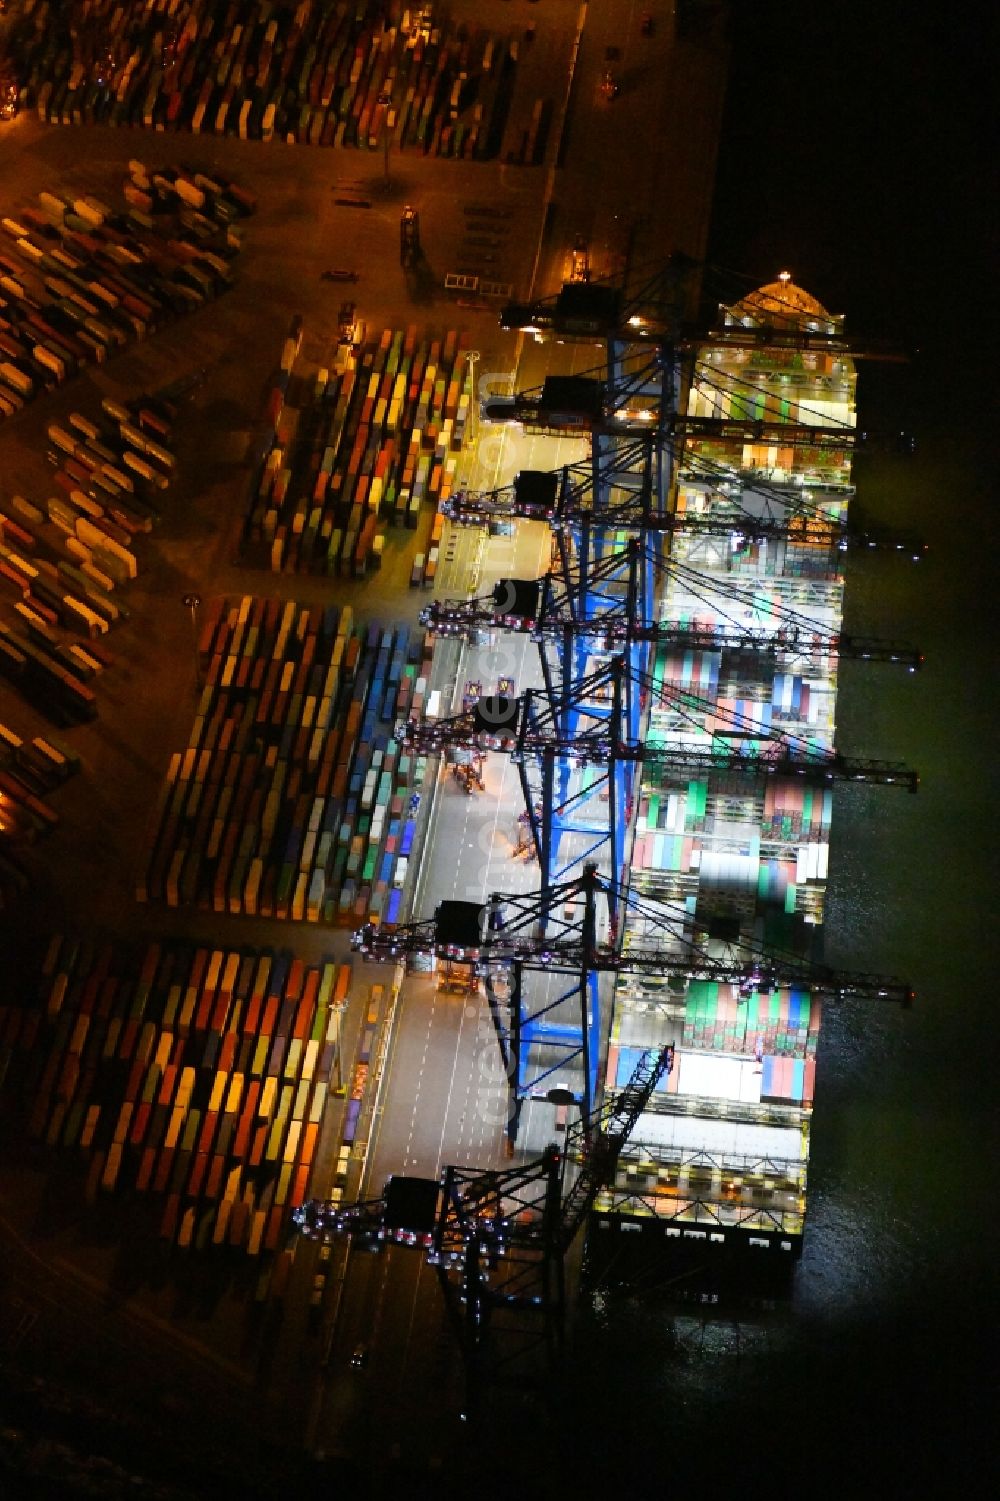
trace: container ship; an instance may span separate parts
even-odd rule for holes
[[[709,748],[738,724],[742,750],[758,751],[776,730],[816,752],[833,751],[838,659],[820,644],[840,632],[843,602],[842,552],[831,541],[850,504],[856,377],[853,359],[841,351],[842,322],[785,275],[720,311],[720,321],[697,352],[686,406],[688,418],[726,419],[688,440],[679,467],[676,504],[680,513],[755,514],[785,524],[757,537],[679,529],[673,535],[670,577],[658,607],[664,623],[758,630],[770,640],[767,652],[657,649],[652,673],[659,684],[688,691],[696,710],[678,714],[676,696],[654,699],[648,737],[670,749]],[[806,990],[764,987],[749,994],[727,983],[622,973],[615,992],[605,1089],[621,1089],[644,1050],[674,1043],[674,1062],[622,1152],[614,1181],[598,1195],[591,1218],[590,1253],[598,1262],[668,1243],[704,1267],[746,1265],[748,1252],[769,1269],[792,1265],[801,1251],[821,1003]],[[778,950],[815,956],[823,920],[833,795],[830,788],[776,777],[757,782],[721,775],[677,785],[646,766],[639,795],[630,877],[632,891],[681,905],[700,929],[727,941],[752,940]]]

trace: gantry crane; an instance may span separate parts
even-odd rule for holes
[[[601,852],[613,871],[623,870],[635,768],[640,764],[658,772],[665,781],[705,776],[798,780],[821,786],[847,780],[917,791],[918,774],[897,762],[849,758],[834,750],[821,750],[802,734],[766,726],[762,720],[769,698],[759,697],[760,719],[688,690],[659,682],[624,656],[615,656],[569,683],[528,690],[517,696],[491,695],[480,698],[470,709],[451,717],[402,720],[396,726],[397,738],[422,754],[439,754],[450,748],[509,754],[517,766],[543,885],[562,879],[570,869]],[[654,702],[668,711],[690,739],[689,745],[666,745],[651,738],[641,727],[645,710]],[[567,856],[562,846],[568,834],[582,837],[583,845]]]
[[[428,954],[473,965],[484,980],[510,1087],[511,1144],[525,1098],[563,1102],[566,1088],[550,1088],[551,1077],[575,1062],[580,1118],[569,1127],[562,1147],[551,1143],[528,1160],[499,1169],[447,1166],[435,1193],[427,1180],[409,1180],[432,1193],[433,1209],[419,1224],[404,1225],[395,1211],[397,1179],[391,1178],[382,1197],[347,1205],[309,1200],[292,1216],[303,1234],[323,1239],[340,1234],[393,1238],[428,1249],[450,1302],[474,1385],[505,1363],[540,1345],[553,1351],[561,1341],[565,1303],[564,1260],[602,1188],[612,1184],[620,1155],[674,1059],[674,1043],[668,1039],[642,1052],[623,1090],[609,1089],[599,1109],[594,1103],[601,1028],[601,977],[631,972],[673,976],[681,981],[711,979],[735,985],[741,1003],[792,985],[828,999],[875,999],[909,1007],[913,991],[902,981],[871,974],[837,972],[801,956],[765,952],[759,945],[722,936],[695,920],[682,906],[639,898],[590,864],[578,879],[530,894],[493,893],[484,904],[445,900],[431,919],[388,930],[369,923],[354,935],[351,946],[366,958],[394,962]],[[522,1065],[529,1046],[539,1046],[558,1059],[529,1081]],[[581,1012],[578,1027],[567,1029],[557,1013],[572,1005]]]
[[[538,579],[501,578],[487,597],[436,600],[420,611],[420,622],[435,634],[477,640],[483,631],[501,630],[527,634],[540,645],[585,637],[611,651],[634,639],[677,650],[751,653],[765,659],[785,656],[802,661],[827,661],[835,658],[895,664],[914,672],[923,662],[922,654],[910,645],[830,630],[778,598],[762,607],[751,581],[722,580],[657,554],[652,563],[656,579],[675,578],[711,614],[726,613],[727,608],[768,623],[741,625],[734,617],[724,624],[655,619],[655,606],[647,596],[649,575],[639,539],[631,539],[625,546],[594,563],[587,577],[569,559]]]
[[[307,1201],[292,1213],[299,1232],[318,1241],[349,1234],[370,1244],[389,1238],[426,1249],[436,1269],[466,1358],[468,1400],[475,1403],[486,1381],[517,1360],[519,1379],[524,1380],[523,1358],[540,1346],[550,1359],[562,1344],[565,1310],[565,1260],[600,1190],[611,1184],[622,1148],[673,1060],[674,1048],[668,1044],[641,1054],[624,1089],[607,1099],[598,1112],[571,1123],[561,1145],[552,1144],[522,1164],[488,1170],[451,1165],[444,1168],[434,1200],[433,1222],[425,1217],[416,1225],[401,1224],[396,1205],[400,1199],[428,1203],[429,1181],[390,1179],[381,1197],[346,1205],[320,1200]],[[404,1193],[408,1182],[426,1192]]]
[[[597,1100],[600,1056],[606,1034],[601,975],[629,972],[718,981],[736,986],[742,999],[788,986],[835,999],[856,998],[887,1000],[907,1007],[913,999],[909,985],[876,975],[839,973],[804,955],[769,951],[755,939],[730,933],[727,925],[701,920],[683,904],[639,895],[618,878],[605,876],[590,862],[580,876],[525,894],[495,893],[484,903],[449,901],[440,903],[434,918],[389,929],[370,924],[357,931],[352,941],[355,951],[373,960],[398,961],[419,953],[474,965],[483,981],[509,1087],[508,1139],[515,1142],[523,1100],[544,1094],[550,1079],[571,1069],[578,1082],[574,1092],[584,1118],[590,1120]],[[534,1048],[536,1073],[529,1072],[529,1051]]]
[[[740,474],[701,457],[683,459],[685,485],[702,493],[703,508],[678,511],[658,500],[664,485],[663,460],[667,452],[679,461],[678,445],[651,431],[632,432],[618,444],[613,457],[566,465],[555,471],[523,470],[511,484],[484,491],[455,490],[443,507],[446,515],[458,525],[488,526],[520,519],[546,521],[556,533],[589,521],[620,530],[726,538],[742,549],[764,542],[812,549],[822,563],[821,553],[832,555],[854,549],[882,550],[919,560],[926,550],[924,542],[908,534],[869,526],[859,527],[843,515],[850,488],[820,485],[798,486]]]

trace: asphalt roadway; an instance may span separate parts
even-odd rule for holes
[[[674,247],[698,257],[705,244],[723,91],[724,50],[712,31],[675,44],[668,3],[577,6],[568,0],[508,0],[490,25],[537,27],[523,54],[524,71],[559,78],[557,118],[544,168],[391,156],[386,184],[380,155],[111,129],[46,127],[27,112],[3,130],[3,212],[14,211],[52,183],[111,199],[132,156],[154,165],[183,161],[228,172],[259,194],[232,293],[2,424],[3,488],[37,498],[49,485],[44,427],[104,396],[160,387],[198,367],[208,378],[182,411],[176,435],[180,475],[166,516],[129,595],[133,621],[115,641],[116,663],[100,681],[101,718],[73,733],[86,773],[59,793],[60,826],[39,851],[33,909],[21,914],[23,933],[75,930],[242,945],[292,946],[305,960],[347,954],[346,932],[135,904],[135,882],[144,854],[148,812],[171,750],[184,743],[195,697],[191,623],[181,595],[262,593],[303,602],[350,601],[361,619],[412,620],[426,597],[405,588],[409,559],[424,533],[391,534],[383,573],[365,585],[248,570],[237,554],[247,489],[246,449],[290,317],[305,315],[305,363],[326,364],[335,338],[342,288],[319,281],[327,266],[361,268],[355,296],[368,326],[462,327],[479,354],[479,377],[527,390],[550,370],[588,369],[602,361],[591,346],[534,345],[500,332],[488,304],[456,306],[440,283],[468,255],[466,205],[492,203],[511,227],[499,262],[483,268],[523,297],[556,291],[576,235],[587,236],[597,275],[623,261],[652,266]],[[215,1359],[224,1382],[232,1360],[252,1370],[262,1429],[277,1439],[305,1435],[313,1451],[438,1467],[461,1430],[462,1371],[435,1274],[419,1254],[397,1247],[376,1257],[336,1250],[319,1330],[309,1333],[308,1296],[318,1252],[304,1247],[283,1312],[275,1311],[249,1355],[240,1305],[190,1320],[167,1289],[131,1285],[129,1296],[143,1303],[145,1338],[193,1339]],[[448,1161],[484,1166],[501,1161],[507,1091],[495,1039],[482,998],[439,994],[429,979],[404,983],[371,1124],[369,1158],[353,1163],[350,1191],[376,1192],[391,1171],[433,1175]],[[531,887],[536,868],[510,857],[520,797],[513,766],[494,757],[483,794],[468,799],[451,778],[442,781],[421,866],[421,912],[449,893]],[[475,531],[458,535],[437,583],[441,595],[485,592],[496,575],[542,572],[548,545],[539,527],[485,547]],[[525,467],[554,468],[579,450],[483,423],[464,478],[475,488],[497,483]],[[461,662],[456,678],[513,675],[519,687],[531,686],[535,650],[516,640]],[[68,1257],[95,1287],[110,1277],[106,1248],[78,1245],[69,1216],[50,1230],[43,1251]],[[398,215],[404,201],[420,207],[424,274],[407,282],[398,266]],[[345,1028],[345,1057],[352,1057],[368,983],[391,977],[359,969]],[[610,105],[599,90],[608,48],[619,48],[620,95]],[[522,1139],[535,1146],[550,1134],[552,1106],[529,1109]],[[46,728],[19,704],[10,714],[22,735]],[[337,206],[338,189],[366,190],[368,209]],[[638,16],[648,8],[657,20],[653,38],[639,37]],[[322,1137],[328,1147],[339,1123],[333,1106]],[[8,1209],[19,1197],[6,1178],[1,1203]],[[370,1354],[365,1367],[350,1364],[362,1343]]]

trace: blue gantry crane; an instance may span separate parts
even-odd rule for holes
[[[610,1185],[633,1130],[673,1064],[673,1044],[642,1050],[625,1084],[569,1126],[564,1139],[501,1169],[447,1165],[438,1181],[392,1177],[378,1198],[348,1204],[308,1200],[292,1216],[300,1233],[320,1239],[349,1234],[372,1244],[387,1240],[424,1250],[435,1265],[465,1354],[471,1400],[505,1366],[516,1362],[520,1382],[523,1358],[540,1350],[553,1355],[561,1344],[566,1300],[565,1259],[600,1191]],[[511,1080],[517,1075],[517,1052],[526,1045],[518,997],[527,994],[534,976],[584,995],[605,978],[634,973],[720,981],[736,986],[741,1004],[790,986],[833,1001],[860,999],[910,1006],[913,992],[903,981],[874,974],[835,971],[800,954],[771,952],[741,937],[721,936],[692,917],[681,904],[640,896],[590,863],[575,879],[525,894],[493,893],[485,903],[442,901],[433,918],[388,929],[370,923],[353,934],[352,948],[368,960],[400,963],[428,954],[472,964],[485,986]],[[745,1216],[759,1220],[760,1208],[747,1204]],[[584,1046],[598,1046],[601,1040],[588,1032]],[[547,1096],[559,1101],[565,1092],[554,1088]],[[512,1094],[512,1116],[521,1107]]]
[[[517,763],[542,889],[556,888],[592,862],[616,879],[625,869],[641,766],[654,764],[665,777],[803,778],[821,784],[847,778],[916,789],[916,774],[894,763],[850,759],[789,727],[770,727],[766,710],[779,664],[845,656],[917,666],[921,656],[911,647],[847,636],[781,598],[780,587],[763,613],[752,583],[717,568],[707,573],[667,550],[676,534],[722,539],[725,548],[767,545],[770,577],[803,576],[821,601],[839,587],[840,558],[849,535],[841,487],[773,486],[685,453],[685,439],[709,431],[766,438],[767,422],[684,417],[682,410],[693,342],[682,335],[680,317],[687,265],[668,268],[627,300],[618,289],[593,284],[567,286],[552,304],[504,310],[506,326],[606,341],[606,365],[592,375],[548,378],[540,389],[496,403],[490,413],[541,431],[588,435],[590,456],[557,472],[523,471],[503,491],[453,497],[448,510],[455,520],[482,523],[512,517],[543,519],[552,527],[557,561],[545,579],[502,579],[486,600],[441,602],[428,607],[423,619],[433,630],[478,638],[484,629],[526,630],[538,642],[544,686],[519,694],[488,695],[452,718],[400,724],[399,735],[421,751],[507,752]],[[522,1102],[570,1064],[581,1065],[578,1098],[585,1114],[595,1107],[606,998],[592,978],[574,1006],[571,989],[533,1001],[520,983],[506,1002],[513,1019],[512,1141]],[[665,648],[712,654],[727,680],[750,687],[736,696],[752,708],[728,709],[715,696],[653,678],[654,656]],[[670,580],[704,606],[710,625],[658,619],[658,599]],[[845,425],[781,424],[782,442],[850,444],[854,431]],[[686,745],[658,743],[646,733],[653,702],[689,732]],[[704,491],[705,505],[679,515],[676,506],[680,463]],[[617,885],[607,888],[611,922],[619,922]]]

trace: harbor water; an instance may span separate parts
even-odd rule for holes
[[[977,51],[975,6],[958,21],[897,6],[816,8],[766,2],[735,9],[732,69],[705,292],[740,295],[729,268],[745,269],[744,291],[786,269],[860,340],[889,339],[908,361],[860,363],[857,501],[872,521],[917,532],[929,546],[919,564],[874,553],[849,557],[845,629],[915,642],[927,656],[920,673],[853,662],[841,666],[837,742],[848,754],[901,759],[921,771],[919,795],[854,785],[836,791],[825,953],[833,964],[906,977],[918,992],[911,1012],[859,1003],[827,1008],[819,1053],[805,1250],[788,1298],[756,1312],[682,1304],[651,1268],[642,1293],[600,1288],[577,1322],[575,1412],[600,1414],[590,1440],[574,1422],[563,1474],[614,1486],[646,1469],[655,1495],[682,1484],[789,1497],[806,1486],[844,1495],[993,1493],[987,1437],[995,1387],[991,1310],[996,1296],[992,1167],[995,1151],[996,656],[990,619],[998,580],[989,414],[996,391],[983,307],[992,307],[990,210],[984,197],[987,79]]]

